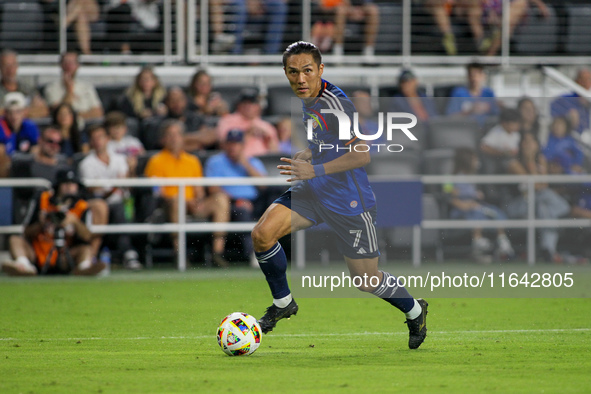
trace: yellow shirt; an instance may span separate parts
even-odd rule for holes
[[[178,158],[172,155],[169,151],[165,149],[151,157],[146,166],[144,174],[148,177],[179,177],[188,178],[203,177],[203,171],[201,163],[197,157],[183,151]],[[178,187],[174,186],[166,186],[162,188],[162,195],[168,198],[172,198],[178,196]],[[185,190],[185,196],[187,200],[194,198],[194,186],[188,186]]]

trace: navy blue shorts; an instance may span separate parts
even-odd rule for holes
[[[337,234],[337,247],[342,254],[351,259],[361,259],[372,258],[380,256],[378,245],[376,229],[376,214],[377,210],[375,205],[367,211],[358,215],[348,216],[335,213],[322,205],[316,198],[307,183],[301,182],[278,197],[274,202],[285,206],[291,210],[312,221],[316,226],[324,222]]]

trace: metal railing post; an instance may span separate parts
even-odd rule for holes
[[[186,259],[186,200],[185,191],[187,186],[183,182],[178,189],[178,230],[177,234],[178,238],[178,270],[182,272],[186,271],[187,264]]]

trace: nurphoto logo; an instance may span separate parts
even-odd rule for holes
[[[378,112],[378,126],[377,131],[373,134],[364,134],[359,131],[359,115],[355,111],[353,115],[353,125],[351,125],[350,117],[343,111],[334,109],[321,109],[319,113],[326,114],[332,114],[337,118],[339,126],[339,139],[347,141],[351,140],[354,136],[363,141],[375,141],[381,138],[384,133],[387,141],[392,141],[393,132],[402,132],[408,137],[410,141],[417,141],[416,136],[409,130],[417,125],[417,119],[414,114],[401,112],[386,112],[385,128],[384,125],[384,112]],[[319,151],[336,149],[337,151],[342,150],[365,152],[375,149],[379,152],[381,148],[393,153],[400,152],[405,148],[401,144],[374,143],[359,143],[343,147],[325,143],[321,140],[317,140],[314,130],[318,125],[317,121],[313,119],[308,119],[306,124],[307,128],[307,136],[308,140],[316,142],[319,146]],[[398,123],[400,119],[409,119],[408,123]]]

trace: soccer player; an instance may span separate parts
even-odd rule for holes
[[[286,276],[287,260],[284,250],[278,240],[291,232],[305,229],[325,221],[338,235],[338,243],[352,277],[377,277],[380,281],[376,288],[365,282],[358,289],[374,294],[405,313],[410,334],[409,347],[416,350],[426,338],[427,302],[421,299],[415,300],[404,287],[398,285],[395,277],[388,273],[378,270],[378,248],[375,229],[376,215],[376,201],[363,166],[370,161],[370,152],[356,152],[353,148],[349,151],[343,148],[357,142],[354,137],[349,141],[338,140],[338,121],[334,114],[321,114],[322,109],[334,109],[346,112],[352,123],[355,106],[339,88],[322,79],[324,67],[319,49],[313,44],[301,41],[289,45],[283,54],[284,71],[293,91],[302,101],[305,124],[309,118],[314,119],[314,138],[309,141],[308,148],[298,152],[291,158],[282,158],[283,164],[278,166],[280,173],[291,177],[288,181],[301,181],[290,189],[271,204],[252,231],[252,237],[257,259],[269,285],[273,298],[273,303],[259,321],[263,334],[272,331],[278,321],[296,314],[299,307],[291,295]],[[319,151],[319,143],[338,145],[343,149]]]

